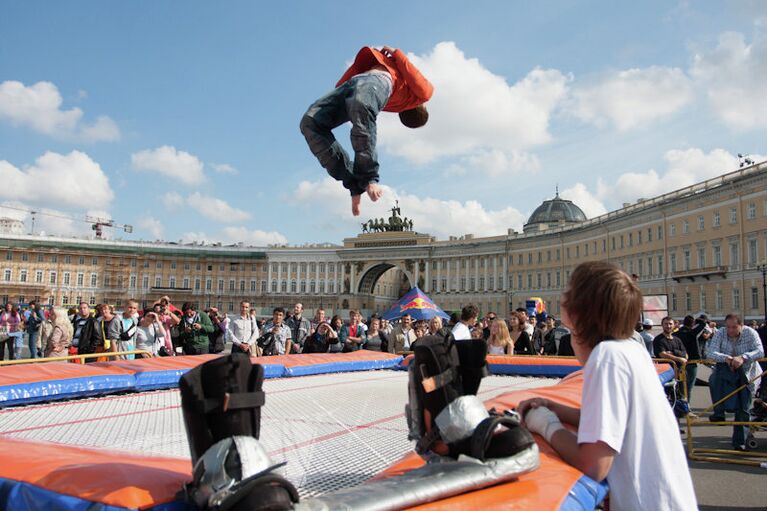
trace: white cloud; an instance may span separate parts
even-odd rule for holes
[[[741,129],[748,129],[767,126],[767,101],[765,100],[767,85],[767,39],[757,39],[751,44],[747,44],[742,33],[727,32],[720,35],[717,47],[711,51],[695,54],[690,74],[705,90],[709,103],[719,117],[730,127]]]
[[[384,196],[377,203],[371,203],[364,194],[361,217],[352,216],[350,206],[350,195],[337,182],[328,177],[316,182],[303,181],[299,184],[296,192],[286,199],[296,204],[324,204],[323,213],[332,217],[334,225],[341,221],[345,225],[359,228],[361,223],[370,218],[388,218],[391,214],[389,210],[397,199],[404,216],[414,220],[414,230],[431,234],[441,238],[470,233],[480,236],[503,235],[510,228],[520,230],[527,217],[511,206],[500,210],[486,210],[478,201],[465,201],[444,200],[428,197],[420,197],[384,186]],[[319,216],[315,210],[313,217]]]
[[[164,229],[163,225],[161,221],[153,217],[149,216],[145,216],[140,219],[137,224],[137,227],[149,233],[153,239],[163,239]]]
[[[599,178],[595,191],[591,191],[581,182],[562,192],[562,196],[573,201],[590,217],[622,207],[623,203],[631,203],[641,198],[648,199],[698,183],[738,169],[739,164],[736,156],[722,149],[715,149],[707,153],[697,147],[683,150],[670,150],[665,153],[666,169],[662,171],[651,169],[644,171],[623,173],[612,182]],[[752,156],[757,162],[765,158],[757,155]]]
[[[499,177],[513,173],[523,172],[534,173],[539,171],[541,167],[539,159],[536,155],[519,151],[504,151],[497,149],[481,150],[480,151],[461,157],[458,162],[448,167],[448,174],[459,175],[472,174],[478,172],[490,177]]]
[[[251,217],[250,213],[233,207],[223,200],[210,196],[204,195],[198,192],[189,195],[185,201],[187,205],[207,218],[220,222],[234,223],[246,220]]]
[[[230,165],[225,163],[221,164],[214,163],[210,166],[215,172],[225,174],[237,174],[240,172],[236,168]]]
[[[165,193],[162,197],[162,201],[168,209],[172,210],[176,209],[184,204],[184,198],[178,193],[174,191],[170,191]]]
[[[570,200],[582,210],[589,219],[606,213],[607,210],[601,200],[587,189],[583,183],[576,183],[575,185],[562,191],[560,195],[562,198]]]
[[[249,212],[235,208],[230,205],[224,200],[197,192],[191,193],[185,197],[174,191],[170,191],[162,195],[160,199],[165,205],[167,209],[173,211],[185,206],[194,210],[205,217],[218,222],[225,223],[236,223],[250,219],[251,215]]]
[[[6,161],[0,160],[0,181],[3,185],[0,189],[0,199],[21,199],[48,207],[104,208],[111,204],[114,197],[108,178],[99,165],[86,154],[77,150],[65,155],[53,152],[47,152],[38,158],[33,165],[20,169]]]
[[[535,68],[519,81],[510,85],[504,78],[489,71],[475,58],[469,58],[452,42],[441,42],[435,46],[431,53],[423,56],[409,54],[409,58],[436,88],[432,98],[427,104],[431,118],[425,127],[413,130],[403,127],[395,115],[383,114],[379,115],[380,145],[382,149],[417,164],[424,164],[445,156],[478,157],[503,154],[508,164],[502,171],[515,170],[514,163],[519,161],[520,151],[550,141],[549,124],[552,113],[566,94],[570,77],[557,70]],[[490,169],[498,172],[498,167],[491,165]]]
[[[174,147],[165,145],[154,149],[143,150],[131,155],[131,160],[133,168],[138,171],[157,172],[188,185],[200,184],[204,180],[203,163],[195,156],[187,152],[178,150]]]
[[[272,231],[268,232],[256,229],[252,230],[242,227],[229,226],[224,228],[219,234],[209,235],[204,232],[198,231],[187,232],[182,235],[181,241],[187,243],[204,243],[208,244],[212,243],[233,244],[241,243],[246,246],[265,246],[271,244],[283,244],[287,243],[287,238],[281,233]]]
[[[89,142],[119,140],[121,131],[113,120],[105,116],[98,117],[94,123],[83,122],[83,112],[80,108],[62,109],[63,99],[57,87],[52,83],[43,81],[27,86],[18,81],[9,80],[0,83],[0,120],[5,120],[16,126],[24,126],[42,134],[63,139],[71,139]]]
[[[604,77],[595,84],[574,86],[571,110],[579,119],[599,125],[610,123],[622,132],[644,125],[673,114],[691,102],[694,97],[691,81],[681,69],[657,66],[647,68],[623,70],[612,76]]]

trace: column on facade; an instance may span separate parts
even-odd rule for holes
[[[305,263],[299,262],[295,263],[297,264],[296,279],[296,293],[301,293],[301,265]]]
[[[266,294],[272,293],[271,292],[271,285],[273,277],[272,272],[272,261],[268,261],[267,264],[268,272],[267,283],[267,287]]]
[[[432,262],[430,259],[429,259],[427,259],[425,265],[426,263],[426,268],[425,273],[426,271],[425,284],[425,292],[430,294],[431,290],[430,286],[431,280],[430,270]]]
[[[415,268],[413,274],[414,281],[413,287],[419,286],[418,285],[420,270],[420,265],[418,259],[417,261],[416,259],[414,264]]]
[[[314,265],[315,270],[314,274],[313,279],[315,282],[315,294],[319,294],[319,262],[316,262],[315,267]]]
[[[452,260],[449,258],[445,258],[446,260],[446,281],[447,283],[445,291],[448,292],[451,290],[451,282],[450,269],[452,264]]]

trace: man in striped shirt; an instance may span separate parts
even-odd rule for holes
[[[728,314],[725,319],[725,327],[716,332],[707,347],[707,356],[715,361],[716,365],[709,380],[712,402],[716,402],[740,386],[745,384],[760,374],[759,364],[754,362],[765,355],[759,336],[755,330],[743,324],[741,317],[736,314]],[[715,406],[710,421],[724,421],[726,410],[734,410],[736,422],[749,420],[749,412],[754,390],[754,383],[752,382],[726,401]],[[747,426],[733,426],[732,446],[739,450],[745,450]]]

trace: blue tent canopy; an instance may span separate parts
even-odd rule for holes
[[[414,287],[396,302],[390,310],[383,314],[382,318],[390,321],[398,319],[407,313],[415,320],[428,320],[436,316],[438,316],[444,319],[449,319],[449,315],[441,309],[422,291],[418,287]]]

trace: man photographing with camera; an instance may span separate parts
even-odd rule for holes
[[[255,318],[251,317],[250,312],[250,303],[243,300],[240,304],[240,316],[229,323],[226,333],[228,340],[232,342],[231,353],[244,353],[254,357],[254,347],[259,336],[259,332]]]
[[[179,326],[180,332],[180,340],[186,355],[197,355],[209,353],[209,335],[214,329],[208,314],[200,314],[196,311],[196,307],[190,302],[185,302],[182,308],[183,318]]]
[[[258,340],[259,347],[263,349],[263,355],[283,355],[290,352],[292,344],[291,330],[284,322],[285,313],[283,308],[278,307],[273,310],[273,318],[264,327],[263,334]]]

